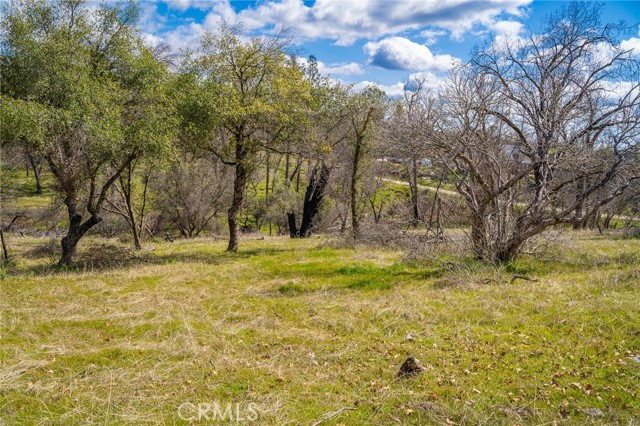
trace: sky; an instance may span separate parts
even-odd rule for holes
[[[448,71],[457,63],[467,61],[473,48],[485,42],[496,42],[524,35],[529,31],[538,31],[547,15],[562,7],[562,1],[500,0],[481,1],[471,0],[263,0],[258,1],[200,0],[167,0],[163,1],[141,1],[142,15],[140,27],[148,44],[167,43],[176,51],[185,48],[197,48],[199,36],[208,31],[216,31],[223,20],[233,25],[240,23],[251,35],[271,35],[284,26],[295,36],[294,50],[303,58],[313,55],[317,58],[320,71],[335,79],[361,87],[374,83],[393,97],[401,94],[405,83],[415,76],[420,76],[427,86],[437,87],[446,77]],[[603,23],[617,23],[624,21],[633,28],[620,37],[621,47],[633,49],[635,54],[640,55],[640,0],[605,2],[601,19]]]

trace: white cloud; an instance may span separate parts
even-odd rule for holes
[[[302,0],[288,0],[278,1],[268,0],[234,14],[234,21],[243,23],[248,29],[267,29],[284,24],[295,32],[298,36],[309,39],[332,39],[339,45],[350,45],[360,39],[374,39],[408,30],[423,29],[427,27],[434,31],[448,30],[454,37],[459,38],[476,25],[491,25],[499,15],[523,16],[523,7],[531,3],[531,0],[496,0],[484,2],[473,0],[443,0],[438,2],[421,0],[390,1],[382,0],[364,0],[352,1],[318,0],[312,5],[305,5]],[[221,4],[228,4],[227,0],[214,3],[214,9]],[[209,14],[220,15],[220,10],[212,10]]]
[[[370,42],[364,45],[364,49],[369,58],[368,63],[385,69],[400,70],[429,71],[446,71],[452,68],[459,60],[447,54],[437,55],[433,55],[428,47],[414,42],[404,37],[391,37],[375,42]]]
[[[164,2],[168,5],[169,9],[170,8],[179,10],[184,11],[191,7],[191,1],[189,0],[168,0]]]
[[[318,70],[320,74],[329,76],[332,75],[359,75],[364,73],[364,70],[360,64],[354,62],[346,63],[341,63],[327,64],[321,61],[317,61]],[[304,66],[308,65],[308,60],[304,58],[301,57],[297,58],[298,63]]]
[[[624,40],[620,43],[620,48],[624,50],[633,50],[632,55],[636,56],[640,56],[640,38],[632,37],[630,39]]]
[[[198,47],[200,38],[205,32],[206,30],[203,26],[194,22],[192,22],[186,25],[181,25],[173,30],[166,33],[163,36],[164,41],[175,51],[182,49],[189,48],[194,49]]]
[[[143,32],[142,34],[142,38],[145,45],[152,48],[155,47],[164,42],[164,39],[153,34]]]
[[[443,86],[443,84],[447,82],[448,77],[440,77],[433,73],[429,72],[418,72],[410,75],[408,80],[409,84],[413,81],[420,81],[423,87],[427,89],[437,89]]]
[[[630,93],[633,95],[637,95],[640,91],[640,87],[638,86],[638,82],[626,81],[621,81],[617,82],[613,81],[602,81],[601,86],[605,91],[605,96],[611,100],[616,101]]]
[[[385,92],[390,98],[397,98],[404,95],[405,88],[411,91],[415,84],[416,81],[420,81],[425,89],[431,89],[438,90],[447,81],[447,77],[439,77],[432,73],[428,72],[411,74],[406,81],[387,85],[365,80],[354,85],[353,90],[357,92],[363,90],[369,86],[374,86]]]
[[[321,74],[330,75],[357,75],[365,73],[361,65],[353,62],[347,63],[331,64],[327,65],[322,62],[318,62],[318,69]]]
[[[204,10],[210,7],[212,3],[223,2],[227,2],[227,0],[168,0],[164,0],[164,1],[170,9],[175,9],[181,11],[185,11],[191,8],[196,8]]]
[[[426,46],[448,33],[457,39],[470,31],[493,26],[507,34],[514,33],[518,24],[508,18],[522,16],[532,0],[494,0],[485,2],[474,0],[405,0],[401,1],[375,0],[342,1],[338,0],[316,0],[312,5],[301,0],[264,0],[238,11],[232,5],[229,0],[165,0],[170,8],[182,11],[192,8],[206,10],[205,18],[196,22],[185,17],[177,28],[169,29],[166,21],[169,16],[157,14],[157,4],[142,1],[143,15],[141,26],[143,31],[163,38],[174,50],[193,45],[196,38],[204,31],[216,31],[223,20],[231,24],[241,24],[250,31],[267,34],[285,26],[302,41],[309,40],[331,40],[337,45],[348,46],[359,40],[375,40],[406,31],[418,30],[425,43],[421,48],[426,49],[426,58],[434,63],[427,64],[398,58],[396,66],[417,70],[445,70],[451,57],[447,55],[433,55]],[[340,70],[340,72],[357,72],[353,65],[350,70]],[[379,51],[389,55],[393,56],[391,51]]]
[[[365,80],[361,82],[354,85],[352,89],[356,92],[360,92],[367,88],[367,87],[374,86],[383,91],[391,98],[396,98],[401,96],[404,94],[404,90],[405,84],[401,82],[396,83],[392,85],[385,85]]]
[[[149,2],[142,2],[140,5],[141,16],[138,24],[142,30],[150,34],[154,33],[156,34],[161,31],[166,27],[167,21],[167,17],[162,15],[158,14],[157,8],[157,4]]]
[[[524,26],[521,22],[510,20],[506,20],[502,21],[497,21],[490,24],[487,26],[495,33],[493,47],[499,50],[504,50],[509,45],[523,41],[522,34]]]
[[[446,34],[446,31],[442,30],[438,30],[429,29],[425,30],[420,33],[420,37],[422,37],[426,40],[424,44],[428,46],[429,45],[435,44],[437,42],[438,38]]]

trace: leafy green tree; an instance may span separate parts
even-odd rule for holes
[[[59,264],[66,265],[72,263],[78,242],[89,230],[102,221],[102,208],[110,188],[127,168],[143,154],[160,150],[171,141],[174,125],[171,101],[164,88],[167,77],[166,67],[158,62],[144,45],[135,27],[140,12],[134,3],[112,6],[105,4],[96,9],[89,9],[81,1],[61,0],[56,2],[40,1],[17,1],[5,6],[5,30],[2,35],[2,56],[1,60],[3,115],[12,117],[2,132],[3,140],[13,143],[25,138],[42,152],[55,178],[56,186],[66,206],[69,220],[67,232],[61,241],[62,255]]]
[[[235,28],[224,27],[218,34],[205,34],[202,41],[202,55],[197,61],[188,86],[196,92],[183,109],[183,116],[187,117],[184,127],[200,147],[211,151],[224,163],[235,168],[234,186],[231,205],[228,211],[229,238],[228,251],[235,252],[238,248],[238,216],[241,212],[246,187],[249,177],[261,163],[265,151],[274,150],[288,140],[306,118],[306,104],[310,101],[311,85],[293,57],[287,54],[285,49],[289,41],[286,37],[244,39]]]

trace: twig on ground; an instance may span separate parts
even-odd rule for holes
[[[535,282],[539,281],[538,279],[532,278],[522,275],[513,275],[512,280],[511,278],[510,284],[513,284],[516,280],[521,279],[526,281]]]
[[[351,407],[343,407],[336,411],[327,413],[319,420],[315,422],[314,422],[312,426],[317,426],[324,422],[325,421],[341,414],[342,412],[347,411],[355,410],[357,408]]]

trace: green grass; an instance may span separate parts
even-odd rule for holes
[[[27,176],[24,169],[14,170],[3,168],[0,171],[0,193],[2,197],[4,211],[13,210],[27,211],[27,210],[46,207],[51,204],[55,193],[53,189],[53,178],[49,173],[43,172],[41,177],[42,181],[42,194],[36,194],[36,183],[33,174]]]
[[[343,407],[352,408],[323,421],[321,425],[528,424],[638,424],[640,413],[639,381],[640,365],[626,357],[640,354],[640,267],[638,263],[640,240],[608,239],[581,233],[579,239],[536,258],[525,257],[510,266],[496,269],[452,256],[454,269],[438,262],[403,262],[401,252],[363,247],[345,250],[325,239],[293,240],[285,238],[247,239],[238,254],[224,254],[225,241],[206,239],[148,243],[148,250],[128,260],[125,248],[114,242],[83,240],[78,266],[65,271],[51,270],[52,256],[28,255],[44,240],[15,238],[10,241],[15,255],[0,288],[0,425],[185,424],[177,415],[181,403],[258,404],[259,418],[252,425],[311,425]],[[395,379],[399,366],[411,354],[427,367],[417,378]],[[537,278],[537,282],[509,280],[515,273]],[[604,417],[588,417],[586,409],[599,409]],[[98,253],[90,254],[89,247],[99,245]],[[404,339],[410,331],[416,340]]]

